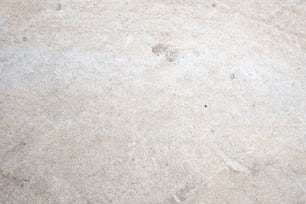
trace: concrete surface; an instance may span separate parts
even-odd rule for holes
[[[306,0],[271,0],[267,1],[219,0],[214,1],[184,0],[84,0],[36,1],[0,0],[0,203],[43,203],[113,203],[117,204],[170,203],[206,204],[213,203],[247,204],[252,203],[269,204],[284,203],[302,204],[306,202]]]

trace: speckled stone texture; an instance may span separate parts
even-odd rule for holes
[[[215,0],[99,0],[0,0],[0,204],[7,204],[158,204],[306,204],[306,0]]]

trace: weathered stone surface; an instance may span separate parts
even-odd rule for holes
[[[188,203],[192,204],[215,203],[247,204],[252,203],[306,203],[306,2],[297,0],[243,1],[224,0],[212,1],[186,0],[104,0],[72,1],[64,0],[44,1],[0,0],[0,203],[113,203],[117,204],[158,203]]]

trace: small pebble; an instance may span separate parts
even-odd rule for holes
[[[235,78],[235,74],[232,73],[230,76],[231,79],[234,79]]]

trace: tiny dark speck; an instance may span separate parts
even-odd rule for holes
[[[206,108],[209,106],[205,105],[203,106]]]
[[[58,3],[56,10],[59,10],[57,11],[61,10],[61,3]]]
[[[217,5],[218,4],[214,3],[213,2],[212,7],[216,7]]]
[[[27,41],[27,37],[23,37],[23,41]]]

